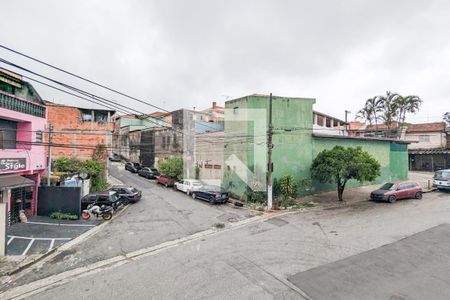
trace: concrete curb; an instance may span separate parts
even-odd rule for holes
[[[46,253],[41,255],[32,261],[28,262],[2,274],[0,274],[0,282],[4,282],[3,278],[7,276],[11,276],[19,273],[40,262],[45,262],[45,259],[49,259],[52,258],[61,252],[65,251],[78,244],[86,240],[100,231],[104,227],[112,221],[123,213],[129,206],[126,206],[121,210],[110,220],[104,222],[96,226],[73,239],[66,243],[58,247],[57,247]],[[25,273],[20,275],[25,275]]]
[[[0,294],[0,297],[7,299],[24,299],[44,291],[52,287],[62,285],[76,278],[80,278],[113,268],[150,256],[155,255],[163,251],[182,245],[199,240],[205,237],[214,235],[239,229],[248,225],[266,221],[273,218],[290,214],[294,212],[286,212],[284,213],[268,213],[261,216],[257,216],[232,224],[224,229],[209,229],[192,234],[192,235],[169,241],[156,245],[113,257],[105,260],[96,262],[90,265],[81,267],[50,276],[27,284],[10,289]]]

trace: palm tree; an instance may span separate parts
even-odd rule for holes
[[[372,116],[373,120],[375,123],[376,135],[378,132],[378,121],[379,117],[378,115],[382,110],[382,101],[380,97],[381,96],[376,96],[372,98],[370,98],[366,101],[365,106],[368,110],[372,112]]]
[[[398,122],[402,124],[405,122],[406,117],[406,113],[415,113],[419,110],[419,106],[421,105],[423,101],[417,96],[412,95],[404,97],[400,95],[398,95],[398,96],[395,100],[397,104],[399,110],[398,117]]]
[[[389,92],[391,91],[387,91],[385,96],[379,96],[380,101],[380,105],[383,113],[380,117],[383,121],[384,123],[387,127],[387,137],[391,137],[391,130],[396,118],[398,114],[398,105],[396,99],[401,95],[394,93]]]
[[[443,120],[450,126],[450,112],[446,112],[443,116]]]

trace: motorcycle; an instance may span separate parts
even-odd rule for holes
[[[100,216],[105,220],[109,220],[112,218],[113,212],[113,208],[110,206],[106,206],[104,205],[100,206],[95,203],[91,203],[93,204],[88,205],[87,209],[82,212],[81,216],[83,220],[89,220],[92,214],[98,218]]]

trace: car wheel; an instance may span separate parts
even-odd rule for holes
[[[164,184],[167,189],[168,185],[168,184],[166,183]]]
[[[122,200],[122,204],[126,206],[127,205],[130,203],[129,199],[125,198]]]
[[[209,200],[210,204],[213,205],[215,204],[215,200],[214,197],[211,197]]]
[[[416,192],[415,197],[415,199],[422,199],[422,192]]]
[[[196,199],[196,195],[197,194],[193,193],[191,195],[193,199]]]
[[[188,190],[186,190],[186,194],[189,196],[190,195],[190,191]]]
[[[396,197],[393,195],[391,195],[390,197],[389,195],[388,202],[393,203],[397,202],[396,201]]]

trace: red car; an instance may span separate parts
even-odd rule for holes
[[[169,178],[161,175],[156,177],[157,181],[157,183],[165,185],[166,187],[173,186],[174,186],[175,182],[177,182],[177,179]]]
[[[370,196],[372,200],[377,201],[381,200],[391,202],[389,203],[394,203],[396,200],[401,199],[413,198],[420,199],[422,198],[422,189],[420,185],[416,182],[408,181],[397,181],[395,182],[390,182],[385,184],[378,189],[372,192]]]

